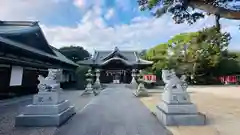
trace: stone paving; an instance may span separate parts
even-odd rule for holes
[[[16,128],[14,127],[15,117],[20,113],[21,113],[25,106],[32,103],[32,98],[28,98],[30,97],[28,96],[24,99],[25,98],[14,99],[5,103],[2,101],[1,100],[0,107],[0,135],[53,135],[56,131],[57,128],[55,127],[41,128]],[[65,98],[70,100],[71,104],[73,104],[74,105],[77,112],[79,112],[88,102],[94,98],[94,96],[81,96],[81,95],[83,91],[65,91],[64,94]]]
[[[56,131],[55,135],[169,135],[171,134],[151,113],[141,102],[141,101],[132,94],[132,90],[126,88],[122,85],[112,85],[100,93],[100,95],[93,99],[83,110],[79,112],[73,117],[64,125]]]
[[[24,107],[32,102],[32,98],[27,97],[20,100],[13,100],[13,102],[8,102],[12,104],[6,104],[3,102],[0,103],[0,135],[172,135],[151,113],[141,102],[141,101],[132,94],[132,90],[128,89],[123,85],[109,85],[105,90],[101,92],[99,96],[81,96],[83,91],[69,91],[64,93],[65,97],[74,105],[77,113],[72,118],[59,128],[54,127],[36,128],[15,128],[14,125],[15,117],[21,112]]]

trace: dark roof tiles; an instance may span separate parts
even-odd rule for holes
[[[22,21],[23,22],[17,21],[0,21],[0,42],[3,42],[14,47],[21,48],[28,51],[44,56],[51,58],[51,59],[55,59],[74,66],[78,66],[77,64],[67,58],[62,54],[55,48],[49,45],[41,29],[38,24],[38,22],[34,22]]]
[[[140,64],[144,64],[148,65],[153,63],[150,61],[143,60],[139,57],[137,52],[135,51],[120,51],[117,47],[117,50],[115,47],[114,51],[96,51],[95,52],[92,59],[81,61],[77,62],[80,64],[89,65],[93,64],[98,65],[106,64],[108,61],[115,60],[121,60],[129,65]],[[125,58],[127,59],[120,58],[118,54],[119,54]],[[119,53],[115,53],[116,50]],[[113,55],[114,53],[117,55]]]

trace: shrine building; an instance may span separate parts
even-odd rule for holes
[[[114,79],[115,80],[119,80],[121,84],[122,83],[130,83],[132,79],[132,70],[135,69],[140,70],[148,67],[152,65],[153,62],[141,59],[137,51],[129,51],[119,50],[116,46],[113,51],[95,51],[91,59],[80,61],[76,63],[79,63],[77,64],[90,66],[93,70],[98,69],[100,69],[100,82],[103,83],[112,83]]]
[[[37,21],[36,22],[0,21],[0,98],[5,96],[22,94],[33,93],[37,93],[38,75],[41,74],[46,76],[49,68],[62,69],[63,73],[62,84],[66,84],[75,81],[74,75],[75,73],[75,69],[79,66],[72,61],[68,59],[55,48],[49,45]]]

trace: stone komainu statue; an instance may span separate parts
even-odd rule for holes
[[[38,76],[38,79],[40,82],[38,85],[39,92],[48,92],[61,90],[60,85],[61,78],[62,72],[60,69],[49,69],[48,72],[48,76],[45,78],[41,75]]]
[[[180,79],[177,77],[175,72],[172,68],[172,70],[162,70],[162,78],[164,83],[166,84],[164,90],[170,90],[174,88],[185,90],[186,90],[188,86],[186,80],[186,76],[184,75],[182,75]]]

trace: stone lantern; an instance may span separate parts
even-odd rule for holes
[[[136,69],[133,69],[132,72],[131,77],[132,75],[132,79],[131,84],[134,89],[137,87],[136,76],[137,76],[136,73]]]
[[[94,93],[94,92],[92,84],[93,82],[93,77],[92,79],[93,76],[92,71],[93,70],[89,69],[85,76],[86,76],[87,80],[86,78],[87,84],[87,85],[83,94],[90,94]]]
[[[100,70],[98,69],[95,70],[96,75],[96,79],[95,84],[96,88],[101,88],[101,85],[99,77],[100,77]]]
[[[137,89],[134,93],[135,96],[140,97],[144,96],[148,96],[148,93],[144,85],[144,81],[143,77],[142,70],[139,70],[139,74],[137,74],[138,78],[138,83],[139,83],[137,87]]]

